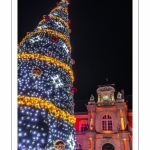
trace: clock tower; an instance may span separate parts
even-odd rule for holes
[[[99,87],[97,90],[98,100],[97,105],[98,103],[98,107],[99,106],[114,105],[115,100],[114,99],[114,95],[115,89],[111,86],[114,85],[113,83],[110,87],[110,85],[100,86]]]
[[[86,106],[88,111],[88,121],[89,129],[86,133],[86,137],[85,141],[89,141],[87,147],[83,148],[83,150],[132,150],[132,148],[130,145],[130,141],[129,137],[130,133],[127,128],[128,123],[127,118],[127,105],[124,101],[123,96],[121,92],[118,92],[116,100],[114,95],[115,91],[114,84],[106,84],[108,85],[99,86],[97,90],[96,89],[98,100],[97,98],[97,102],[94,101],[93,95],[91,96],[90,101]]]

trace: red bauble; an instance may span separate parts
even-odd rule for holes
[[[64,150],[65,148],[65,143],[64,142],[60,140],[56,140],[56,142],[54,144],[55,149]]]
[[[32,71],[31,71],[34,76],[40,76],[42,73],[41,69],[37,68],[33,68]]]
[[[27,35],[31,33],[29,32],[26,33]]]
[[[46,15],[43,15],[43,18],[46,20],[50,20],[50,17]]]
[[[70,3],[70,0],[67,0],[68,3]]]
[[[73,86],[74,87],[70,87],[72,88],[70,89],[73,94],[77,92],[77,89]]]
[[[71,24],[71,20],[69,18],[68,20],[68,24]]]
[[[56,36],[53,35],[50,39],[52,42],[57,42],[57,40],[58,40]]]
[[[56,3],[57,7],[60,3],[58,2]]]
[[[69,33],[71,33],[73,31],[70,29],[68,29]]]
[[[71,61],[72,65],[76,64],[75,63],[75,62],[72,58]]]

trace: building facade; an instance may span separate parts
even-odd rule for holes
[[[92,94],[91,96],[87,106],[86,104],[87,112],[81,113],[75,113],[76,121],[75,127],[76,131],[76,150],[132,150],[132,112],[128,110],[127,104],[124,100],[123,91],[122,93],[118,92],[117,97],[115,100],[114,95],[115,89],[110,85],[103,85],[105,86],[100,86],[97,90],[97,96],[98,98],[96,103],[94,96]]]

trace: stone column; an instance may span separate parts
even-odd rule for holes
[[[121,122],[120,115],[120,111],[121,110],[117,109],[117,122],[118,120],[117,125],[117,129],[118,131],[118,126],[121,127]],[[121,128],[120,129],[121,131]]]
[[[120,137],[121,145],[121,150],[131,150],[130,147],[129,134],[129,132],[121,132],[123,133],[119,133]]]
[[[127,114],[125,109],[121,110],[123,111],[123,115],[125,126],[127,123]]]
[[[84,150],[95,150],[95,132],[89,132],[91,131],[87,132],[86,137],[87,135],[87,143],[88,141],[87,145],[87,149]]]
[[[100,103],[101,102],[101,98],[99,94],[98,95],[98,99],[97,103]]]

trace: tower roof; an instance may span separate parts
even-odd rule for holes
[[[111,91],[115,92],[115,88],[114,88],[110,85],[103,85],[105,86],[100,86],[97,90],[97,92],[99,92],[102,91],[100,92],[105,91]]]
[[[98,85],[98,87],[110,86],[115,87],[115,84],[105,84],[101,85]]]

